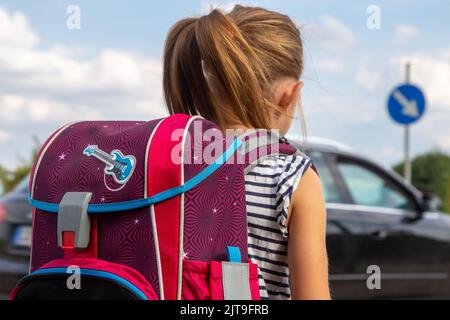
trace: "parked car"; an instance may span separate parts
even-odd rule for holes
[[[29,256],[31,241],[31,231],[32,211],[28,201],[28,183],[29,177],[26,177],[17,185],[15,189],[4,196],[0,200],[0,298],[6,298],[11,290],[19,279],[28,272]]]
[[[433,299],[450,298],[450,217],[436,210],[442,207],[442,202],[435,196],[421,192],[408,183],[394,172],[379,165],[376,161],[376,154],[372,159],[368,159],[344,146],[329,141],[314,139],[309,145],[302,149],[312,158],[321,178],[327,205],[328,224],[327,239],[329,258],[331,287],[333,296],[339,299]],[[371,275],[381,270],[381,289],[370,290],[367,284],[373,284]],[[292,138],[293,143],[299,143],[298,139]]]
[[[423,194],[392,171],[384,168],[375,161],[366,158],[335,142],[314,139],[303,149],[313,160],[321,177],[327,204],[328,223],[327,238],[332,296],[336,299],[395,299],[422,298],[431,299],[450,298],[450,218],[441,212],[436,212],[442,204],[437,197],[429,194]],[[28,260],[31,224],[31,208],[27,202],[28,186],[27,177],[14,191],[0,199],[0,220],[4,211],[3,230],[0,234],[5,240],[0,252],[0,294],[5,297],[18,279],[28,271]],[[373,272],[381,271],[380,289],[368,287],[367,283]],[[292,138],[291,143],[298,144],[298,139]]]

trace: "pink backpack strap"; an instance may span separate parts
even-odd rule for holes
[[[288,152],[283,152],[281,153],[288,154],[296,154],[294,153],[300,154],[305,157],[309,157],[301,152],[299,149],[291,145],[287,139],[283,137],[280,140],[282,147],[279,148]],[[310,167],[318,176],[319,174],[319,173],[313,161],[311,159],[311,163]],[[292,149],[295,149],[295,151],[291,153]]]
[[[165,201],[151,205],[151,211],[152,219],[158,263],[160,288],[160,299],[176,300],[177,298],[179,271],[180,236],[183,231],[180,226],[181,202],[181,194]],[[174,161],[172,152],[180,142],[176,139],[172,139],[172,133],[176,130],[185,130],[189,123],[191,117],[184,115],[174,115],[162,121],[154,133],[148,152],[148,167],[147,180],[148,198],[169,189],[181,186],[183,184],[182,177],[182,161]]]

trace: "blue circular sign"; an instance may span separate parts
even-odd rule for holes
[[[403,125],[409,125],[414,123],[420,119],[424,115],[426,107],[426,103],[424,95],[420,89],[416,86],[409,84],[404,84],[394,89],[390,95],[388,101],[388,111],[392,119],[396,122]]]

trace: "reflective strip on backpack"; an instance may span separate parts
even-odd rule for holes
[[[222,276],[223,288],[224,300],[252,300],[251,290],[250,285],[249,268],[249,264],[240,263],[222,262]]]

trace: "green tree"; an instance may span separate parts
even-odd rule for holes
[[[40,148],[40,144],[39,140],[35,137],[33,137],[34,143],[34,147],[33,147],[31,156],[28,158],[23,158],[19,159],[21,163],[14,169],[8,169],[0,165],[0,183],[2,187],[1,189],[4,194],[10,191],[24,178],[30,173],[33,164]]]
[[[433,151],[416,157],[412,162],[412,173],[413,177],[412,184],[422,191],[432,193],[440,197],[444,203],[444,209],[446,212],[450,212],[450,155],[447,154],[440,151]],[[404,173],[403,172],[404,163],[400,163],[394,167],[394,170],[400,174]]]

